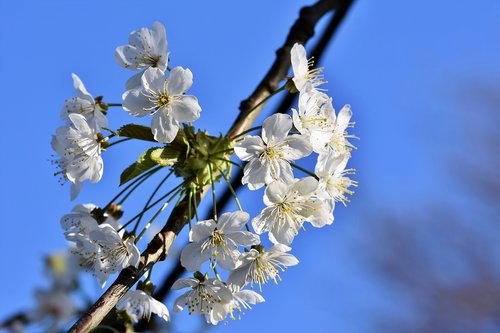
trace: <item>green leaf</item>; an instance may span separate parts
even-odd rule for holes
[[[147,171],[158,164],[158,163],[151,158],[151,153],[155,150],[163,148],[154,147],[156,148],[151,148],[147,150],[141,154],[136,162],[132,164],[123,171],[120,177],[120,186],[141,174]]]
[[[150,127],[136,124],[129,124],[122,126],[117,132],[118,136],[123,137],[127,137],[142,140],[148,141],[157,142],[154,138]]]

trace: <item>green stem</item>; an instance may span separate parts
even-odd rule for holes
[[[215,263],[212,267],[213,270],[216,276],[216,277],[219,281],[223,281],[222,280],[219,274],[218,273]]]
[[[192,215],[192,190],[190,187],[188,197],[188,218],[189,228],[191,231],[192,225],[191,226]]]
[[[164,183],[171,175],[173,172],[173,170],[171,170],[162,180],[157,186],[153,192],[148,199],[146,203],[143,208],[143,210],[148,206],[153,199],[156,194]],[[138,220],[134,229],[132,233],[134,233],[135,234],[137,226],[139,225],[142,219],[143,215],[141,215]]]
[[[156,172],[160,168],[162,167],[158,167],[156,168],[151,170],[138,177],[129,184],[112,199],[110,200],[108,204],[104,206],[103,211],[106,211],[113,202],[115,201],[125,192],[131,187],[139,181],[148,175],[153,172]]]
[[[120,103],[106,103],[104,104],[108,107],[120,107],[123,105]]]
[[[119,202],[118,205],[122,205],[131,194],[144,182],[155,173],[150,173],[138,182]]]
[[[123,138],[125,139],[121,139],[113,142],[109,144],[106,148],[108,148],[112,146],[120,143],[123,142],[128,141],[133,139],[131,138]]]
[[[193,196],[193,200],[195,212],[196,221],[198,222],[199,220],[198,212],[197,207],[198,209],[197,196],[197,192],[196,187],[192,190],[194,191]]]
[[[297,165],[293,163],[290,163],[291,166],[311,176],[318,180],[319,180],[319,177],[315,174]]]
[[[167,197],[173,192],[179,189],[179,187],[183,186],[186,182],[182,182],[182,183],[178,185],[173,189],[154,202],[149,206],[144,209],[128,221],[121,227],[117,230],[118,232],[122,230],[129,225],[134,221],[156,205]]]
[[[217,168],[222,175],[227,184],[229,189],[232,194],[233,198],[234,198],[237,205],[240,211],[243,211],[241,204],[231,183],[228,178],[226,174],[224,174],[220,168],[216,165]],[[246,223],[245,226],[248,232],[250,229],[248,225],[248,223]]]
[[[182,188],[181,188],[176,191],[172,195],[162,206],[148,222],[141,232],[137,237],[134,242],[137,244],[138,242],[149,228],[152,224],[154,221],[160,214],[177,195],[182,192]]]
[[[212,158],[226,162],[236,166],[241,169],[245,169],[244,168],[242,165],[227,159],[217,157],[213,156],[210,157]]]
[[[212,165],[211,161],[208,161],[209,172],[210,176],[211,186],[212,191],[213,207],[214,219],[217,223],[217,215],[216,198],[215,187],[213,175]]]

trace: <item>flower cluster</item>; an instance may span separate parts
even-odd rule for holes
[[[101,286],[104,286],[110,275],[123,269],[129,266],[137,267],[139,263],[140,252],[135,245],[133,236],[122,240],[123,232],[118,232],[120,225],[118,221],[104,213],[96,206],[92,204],[78,205],[74,208],[72,213],[63,216],[61,220],[61,226],[65,231],[66,239],[75,244],[72,252],[80,258],[80,266],[85,270],[92,272],[97,278]],[[98,220],[104,221],[99,224]],[[98,217],[99,213],[103,215]]]
[[[324,82],[320,70],[311,68],[312,62],[307,60],[304,47],[296,43],[291,52],[295,88],[300,92],[298,110],[292,109],[293,117],[286,114],[273,115],[264,120],[261,136],[249,135],[235,143],[234,153],[246,163],[242,182],[252,191],[265,186],[264,202],[266,206],[251,222],[255,234],[251,232],[248,224],[249,214],[242,211],[222,214],[219,218],[199,222],[191,228],[189,235],[190,243],[183,249],[180,260],[182,265],[189,271],[195,272],[193,278],[181,279],[174,284],[173,289],[191,288],[176,300],[174,309],[180,311],[187,307],[190,314],[203,314],[208,323],[215,324],[229,316],[234,319],[233,311],[239,312],[265,300],[252,290],[242,290],[245,286],[257,284],[262,293],[262,285],[272,280],[276,283],[281,279],[279,273],[288,267],[298,264],[297,258],[289,253],[292,241],[307,221],[317,228],[332,224],[335,203],[341,201],[344,205],[348,200],[345,194],[353,194],[349,188],[358,184],[348,177],[354,170],[345,168],[353,146],[347,139],[353,137],[346,132],[351,116],[350,107],[346,106],[336,115],[330,98],[317,87]],[[315,173],[309,172],[293,163],[313,153],[318,154]],[[269,239],[274,245],[267,251],[259,236],[265,232],[269,233]],[[209,262],[209,268],[214,270],[216,279],[199,272],[205,262]],[[300,180],[294,176],[294,166],[310,175]],[[216,267],[229,271],[227,282],[222,282]],[[238,248],[246,248],[242,253]]]
[[[116,49],[115,58],[120,66],[137,72],[126,83],[121,103],[104,103],[102,97],[93,98],[76,75],[72,74],[77,96],[66,100],[60,115],[67,123],[57,129],[51,144],[59,156],[56,162],[64,179],[72,183],[71,198],[76,197],[84,181],[99,182],[103,173],[102,152],[116,144],[133,139],[154,142],[155,146],[144,151],[120,176],[120,185],[125,187],[102,209],[93,204],[76,205],[72,212],[63,216],[60,223],[78,269],[92,273],[103,288],[111,275],[128,268],[133,270],[138,278],[147,272],[147,278],[139,282],[136,290],[129,290],[119,301],[116,307],[117,317],[129,326],[143,318],[149,320],[153,312],[166,321],[172,320],[166,305],[152,297],[155,286],[151,281],[153,264],[143,255],[137,245],[147,230],[172,201],[183,204],[189,227],[189,243],[181,252],[180,263],[193,276],[176,280],[171,290],[188,289],[174,301],[174,311],[188,310],[189,314],[203,315],[207,323],[214,325],[229,318],[234,319],[253,305],[264,302],[262,287],[272,280],[276,285],[287,267],[298,265],[298,259],[290,253],[293,240],[307,222],[318,228],[334,223],[333,213],[336,202],[347,203],[357,182],[349,178],[355,171],[346,167],[354,147],[348,140],[355,137],[347,133],[352,113],[348,104],[336,113],[331,99],[320,86],[324,83],[321,68],[314,68],[302,45],[295,44],[291,50],[293,76],[279,91],[287,89],[292,93],[299,92],[298,109],[292,109],[290,114],[274,114],[263,121],[260,135],[245,135],[256,127],[236,136],[211,136],[205,131],[196,130],[191,124],[200,117],[201,108],[196,97],[187,93],[193,83],[193,74],[189,69],[177,66],[170,69],[165,27],[156,21],[151,29],[142,28],[130,34],[129,43]],[[264,188],[263,210],[253,218],[244,210],[230,182],[232,165],[243,167],[231,159],[233,153],[245,163],[242,181],[252,191]],[[145,181],[162,172],[166,173],[139,213],[124,223],[120,222],[126,199]],[[107,114],[109,107],[120,107],[132,117],[151,117],[150,127],[137,124],[127,124],[113,131],[108,124]],[[239,210],[221,214],[217,212],[215,182],[226,181]],[[212,191],[213,215],[204,221],[198,218],[198,201],[210,186]],[[183,181],[155,201],[156,196],[172,174]],[[313,154],[318,155],[314,173],[294,163]],[[50,298],[40,294],[42,304],[69,303],[63,294],[54,293]],[[142,228],[141,221],[158,203],[164,203]],[[307,175],[302,178],[296,177],[295,168]],[[63,311],[58,315],[65,318],[70,315]],[[261,236],[267,232],[269,241]],[[106,137],[101,131],[110,131]],[[257,285],[260,292],[252,290]]]

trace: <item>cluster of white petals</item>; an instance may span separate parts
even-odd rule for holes
[[[167,51],[167,44],[165,28],[160,22],[153,22],[153,29],[143,28],[132,32],[129,37],[129,44],[118,47],[115,52],[115,58],[119,65],[125,68],[132,70],[141,71],[129,79],[126,84],[127,90],[138,88],[141,84],[141,77],[145,70],[149,68],[157,68],[163,72],[167,69],[169,53]]]
[[[243,312],[244,309],[250,309],[250,304],[256,304],[264,302],[264,298],[260,295],[250,290],[240,290],[240,286],[231,285],[227,285],[217,279],[200,277],[198,278],[189,278],[179,279],[173,285],[171,289],[176,290],[187,288],[192,288],[176,299],[174,305],[174,311],[181,311],[187,307],[189,314],[204,315],[206,322],[215,325],[219,322],[224,320],[229,315],[234,319],[233,311]]]
[[[200,221],[192,227],[189,236],[191,243],[184,248],[181,254],[181,264],[189,271],[198,271],[202,263],[211,260],[213,264],[218,264],[224,269],[231,270],[235,268],[240,253],[237,249],[238,246],[252,246],[260,243],[260,237],[248,231],[241,231],[242,227],[247,223],[249,216],[246,212],[237,211],[230,213],[225,213],[220,216],[217,222],[213,220]]]
[[[251,306],[266,301],[260,294],[252,290],[256,284],[262,293],[262,286],[272,281],[277,284],[286,268],[299,264],[289,246],[307,222],[318,229],[333,223],[335,202],[346,204],[357,182],[349,178],[355,171],[347,167],[353,148],[347,128],[353,126],[350,105],[345,105],[337,115],[331,98],[319,87],[324,81],[321,68],[314,68],[312,59],[308,60],[304,46],[295,43],[290,53],[294,76],[284,87],[291,91],[300,93],[297,109],[292,109],[292,114],[275,114],[264,120],[261,135],[245,135],[243,139],[220,137],[220,141],[203,133],[192,139],[189,125],[200,117],[201,108],[196,97],[187,94],[193,83],[192,71],[179,66],[170,69],[165,27],[156,21],[151,29],[142,28],[129,34],[129,44],[116,48],[115,59],[121,66],[138,72],[127,81],[122,107],[130,115],[136,117],[151,116],[151,132],[158,143],[167,145],[161,154],[171,147],[175,162],[159,165],[172,167],[170,174],[182,175],[183,167],[196,169],[198,160],[204,171],[208,165],[213,193],[214,218],[200,221],[196,210],[197,223],[190,227],[188,245],[181,251],[180,262],[185,269],[194,273],[192,277],[179,279],[172,286],[173,290],[189,289],[174,301],[174,311],[181,311],[186,307],[189,314],[203,315],[207,323],[215,325],[230,318],[235,319]],[[178,195],[188,197],[189,215],[199,193],[194,192],[208,184],[191,180],[192,175],[184,176],[184,182],[172,190],[171,197],[136,237],[143,214],[157,203],[148,206],[167,177],[158,185],[141,213],[122,226],[117,219],[122,215],[121,206],[125,200],[142,182],[159,169],[151,170],[152,155],[143,154],[123,175],[122,184],[140,175],[143,179],[136,178],[137,186],[131,183],[102,210],[94,204],[76,205],[72,212],[63,216],[60,222],[66,238],[71,244],[71,255],[77,258],[78,267],[93,274],[103,287],[110,276],[130,266],[139,267],[140,252],[136,244],[168,202]],[[114,137],[140,138],[121,129],[116,132],[109,130],[105,112],[109,106],[121,106],[115,103],[101,103],[102,96],[94,99],[76,74],[71,75],[78,96],[65,100],[60,117],[68,123],[57,129],[51,143],[59,158],[56,162],[64,179],[72,183],[71,198],[76,197],[84,181],[98,182],[104,173],[101,151],[119,141],[106,142]],[[239,210],[218,215],[214,184],[222,175],[229,184],[230,167],[225,166],[212,171],[213,158],[236,164],[217,155],[233,150],[245,163],[242,183],[255,190],[265,187],[262,211],[251,220],[252,232],[249,226],[250,215],[243,211],[234,189],[230,186]],[[149,320],[153,312],[166,321],[171,319],[166,306],[151,296],[155,286],[151,282],[152,267],[149,263],[140,267],[141,272],[149,271],[147,280],[134,291],[130,290],[117,302],[116,309],[128,321]],[[39,294],[41,317],[50,312],[52,316],[66,319],[74,313],[74,305],[65,293],[57,291],[51,295]],[[314,153],[318,155],[314,173],[294,163]],[[185,142],[186,153],[172,143],[180,131]],[[67,289],[76,281],[74,272],[65,279],[71,282],[55,284]],[[122,230],[137,218],[136,224],[131,234]],[[260,235],[268,233],[268,249],[261,241]],[[227,282],[221,279],[218,268],[226,270]],[[293,167],[308,175],[298,179]],[[201,271],[206,268],[213,271],[215,278]],[[105,137],[99,132],[103,129],[110,131],[111,135]],[[203,145],[211,146],[214,139],[216,150],[212,151]],[[113,202],[123,195],[117,205]]]
[[[153,312],[166,321],[170,321],[170,315],[166,306],[143,291],[139,290],[129,290],[120,300],[116,305],[116,309],[127,313],[132,318],[133,322],[137,322],[143,318],[149,321]]]
[[[180,67],[176,67],[171,70],[168,79],[165,75],[163,71],[158,68],[148,68],[141,77],[142,89],[135,89],[129,90],[123,94],[123,107],[131,116],[141,117],[153,114],[153,118],[151,122],[151,127],[155,140],[161,143],[169,143],[173,141],[179,129],[179,123],[186,123],[196,121],[200,116],[201,108],[196,97],[191,95],[185,95],[185,92],[192,86],[192,74],[190,70]]]
[[[51,144],[53,149],[60,157],[56,162],[60,168],[64,178],[68,180],[72,183],[71,194],[72,199],[76,198],[82,186],[83,181],[88,180],[92,183],[96,183],[101,179],[103,172],[103,161],[101,155],[101,149],[98,134],[94,129],[90,127],[86,119],[83,115],[76,113],[68,113],[69,124],[58,128],[55,135],[53,136]]]
[[[278,180],[288,183],[294,179],[292,168],[290,163],[298,159],[308,156],[312,151],[312,146],[310,145],[308,137],[296,134],[287,135],[292,128],[293,123],[290,115],[280,114],[276,114],[271,116],[264,121],[262,131],[262,136],[254,136],[248,135],[241,141],[236,144],[234,149],[237,156],[241,159],[248,162],[245,166],[242,181],[243,184],[248,184],[249,189],[254,190]]]
[[[250,283],[253,288],[253,284],[258,284],[261,292],[262,290],[262,284],[265,284],[272,280],[276,283],[280,280],[279,271],[284,271],[287,267],[297,265],[299,261],[293,254],[286,253],[292,249],[284,244],[278,244],[266,251],[262,246],[254,247],[247,252],[241,254],[239,260],[238,266],[231,273],[228,279],[228,283],[242,287]]]
[[[89,125],[95,132],[99,132],[100,128],[106,128],[108,125],[107,119],[98,103],[94,100],[93,96],[89,93],[80,79],[76,74],[72,73],[73,84],[75,89],[77,92],[77,96],[66,100],[61,110],[61,119],[68,120],[68,115],[74,113],[83,115],[86,119]]]
[[[101,286],[104,286],[110,275],[120,271],[124,268],[131,266],[137,267],[139,263],[140,253],[137,247],[135,246],[133,236],[122,240],[122,234],[117,231],[119,225],[117,221],[108,216],[105,221],[99,224],[93,215],[93,211],[97,207],[91,204],[75,206],[73,212],[62,217],[61,221],[61,225],[65,231],[66,239],[74,243],[74,247],[71,252],[80,258],[80,265],[84,270],[92,272],[98,280]]]
[[[288,184],[280,181],[273,182],[265,189],[264,202],[267,207],[263,209],[261,213],[252,220],[252,224],[256,233],[260,234],[267,231],[270,239],[274,244],[281,244],[290,245],[305,221],[309,222],[316,227],[321,227],[333,223],[333,218],[332,209],[328,203],[315,195],[318,188],[318,181],[312,177],[307,177],[302,179],[296,179]]]

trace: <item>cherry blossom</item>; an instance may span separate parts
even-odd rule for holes
[[[249,189],[254,190],[259,188],[274,181],[280,180],[286,183],[293,181],[293,172],[290,163],[291,162],[309,155],[312,151],[312,147],[307,136],[297,135],[288,135],[293,125],[291,117],[285,114],[276,114],[267,118],[263,123],[262,136],[247,136],[241,141],[236,144],[234,149],[237,156],[241,159],[248,162],[245,166],[242,181],[243,184],[248,184]]]
[[[142,76],[142,90],[136,89],[129,90],[123,94],[123,107],[131,116],[141,117],[153,114],[153,118],[151,123],[151,127],[155,140],[161,143],[169,143],[173,141],[179,129],[179,123],[186,123],[196,121],[200,116],[201,108],[196,97],[191,95],[183,94],[192,86],[192,74],[190,70],[180,67],[176,67],[171,70],[168,79],[160,69],[156,68],[148,68]]]

